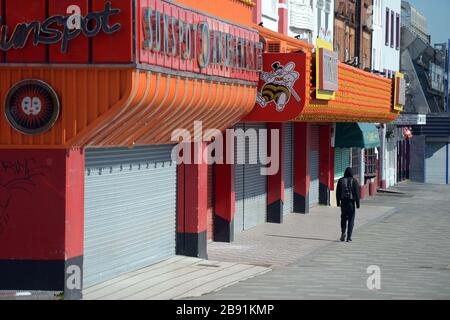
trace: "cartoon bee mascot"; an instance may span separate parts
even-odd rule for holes
[[[283,66],[278,62],[274,62],[272,66],[273,71],[269,72],[261,72],[261,79],[266,82],[261,91],[257,93],[257,102],[261,107],[265,108],[270,102],[274,103],[278,112],[282,112],[290,99],[291,95],[295,98],[298,103],[301,99],[294,89],[295,82],[299,79],[299,73],[295,71],[295,63],[291,62]]]

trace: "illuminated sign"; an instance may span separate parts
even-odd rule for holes
[[[61,42],[61,52],[65,54],[68,50],[68,43],[82,34],[88,38],[92,38],[98,35],[102,31],[106,34],[112,34],[118,32],[122,26],[118,23],[110,26],[110,17],[121,13],[121,9],[112,9],[110,2],[107,2],[103,11],[89,13],[85,16],[64,16],[58,15],[52,16],[41,22],[35,21],[17,24],[10,35],[8,26],[3,24],[3,20],[0,15],[0,50],[4,51],[8,51],[12,49],[20,49],[24,48],[30,38],[34,46],[55,44]],[[74,28],[70,26],[70,19],[79,19],[79,28]]]
[[[244,122],[282,122],[289,121],[296,118],[302,111],[306,102],[306,83],[309,79],[307,72],[307,58],[305,53],[300,52],[298,53],[264,53],[264,59],[263,70],[260,74],[260,76],[256,98],[256,103],[251,113],[242,120]]]
[[[259,41],[259,35],[254,31],[198,13],[193,13],[174,4],[169,4],[156,0],[153,6],[145,6],[141,7],[142,29],[141,54],[141,63],[166,67],[173,69],[246,80],[257,81],[257,74],[262,68],[262,57],[263,45]]]
[[[320,100],[335,100],[335,93],[339,90],[338,83],[338,57],[337,53],[333,51],[333,46],[332,44],[320,39],[316,39],[316,98]]]
[[[40,134],[49,130],[54,124],[59,117],[60,109],[60,103],[56,92],[45,82],[38,80],[27,80],[18,83],[10,89],[5,102],[4,109],[5,114],[8,121],[13,128],[22,133],[30,135]]]

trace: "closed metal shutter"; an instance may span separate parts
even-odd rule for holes
[[[390,139],[390,140],[387,144],[387,171],[387,176],[386,178],[387,186],[390,187],[395,185],[396,177],[395,179],[396,169],[396,147],[394,139]]]
[[[240,124],[235,126],[235,130],[239,128],[244,130],[255,129],[259,137],[257,145],[250,145],[248,139],[246,139],[245,149],[246,165],[235,165],[235,187],[236,203],[234,225],[235,233],[252,228],[266,221],[267,199],[267,177],[261,174],[260,170],[262,166],[259,161],[258,147],[263,143],[267,143],[267,135],[259,135],[259,129],[267,129],[265,124],[248,124]],[[250,158],[258,159],[258,164],[249,164]],[[235,162],[237,159],[237,145],[235,151]]]
[[[138,147],[131,149],[118,148],[110,149],[87,149],[85,171],[85,223],[84,250],[84,285],[89,286],[129,271],[150,265],[175,255],[176,223],[176,164],[171,161],[172,145]]]
[[[425,179],[425,183],[436,184],[446,184],[446,156],[447,158],[446,152],[447,152],[445,143],[433,143],[427,142],[426,147],[426,160]]]
[[[263,144],[267,144],[267,135],[263,134],[260,134],[259,130],[266,129],[266,124],[251,124],[247,123],[245,126],[245,130],[254,129],[258,132],[258,144],[253,144],[251,145],[247,143],[246,152],[247,159],[251,158],[251,156],[258,160],[258,164],[246,164],[244,170],[244,194],[245,198],[244,205],[244,230],[250,229],[258,225],[266,222],[267,200],[267,176],[261,174],[261,170],[262,166],[259,161],[259,150]]]
[[[293,128],[292,123],[285,123],[283,126],[284,148],[284,188],[285,186],[284,198],[283,213],[284,215],[289,214],[293,212]]]
[[[319,126],[313,125],[311,128],[311,141],[310,164],[310,189],[309,196],[310,206],[314,206],[318,205],[319,201]]]
[[[350,165],[350,158],[351,154],[350,153],[350,149],[346,148],[336,148],[335,151],[335,179],[339,179],[343,177],[346,169],[351,166]]]

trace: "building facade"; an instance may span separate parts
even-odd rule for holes
[[[407,1],[401,1],[401,26],[406,28],[416,36],[426,43],[430,44],[431,40],[430,35],[428,31],[428,26],[426,17],[412,5]]]
[[[7,24],[0,27],[6,37],[0,40],[0,97],[5,111],[0,118],[0,269],[2,290],[37,290],[64,291],[66,298],[81,298],[83,288],[177,255],[207,258],[208,241],[232,242],[235,234],[263,223],[282,223],[285,214],[306,214],[314,205],[331,205],[337,168],[344,168],[343,156],[335,157],[340,150],[376,148],[380,144],[375,123],[391,122],[400,115],[391,98],[398,89],[395,81],[339,62],[332,44],[318,37],[315,45],[288,36],[288,8],[282,0],[278,6],[278,32],[265,26],[261,1],[218,0],[214,3],[189,0],[92,1],[80,0],[2,0],[0,8]],[[67,10],[75,2],[80,11],[80,24],[69,28]],[[36,43],[13,32],[29,23]],[[231,141],[243,150],[220,148],[219,141]],[[234,160],[217,162],[217,150]],[[230,131],[244,133],[241,145]],[[55,29],[42,28],[55,20]],[[216,159],[214,163],[204,161],[205,155]],[[96,19],[94,30],[88,21]]]
[[[401,15],[401,0],[373,0],[373,25],[372,58],[372,71],[393,79],[396,73],[400,71]],[[397,152],[398,138],[396,125],[392,124],[380,124],[380,135],[381,145],[378,150],[379,164],[379,187],[384,189],[397,183]]]

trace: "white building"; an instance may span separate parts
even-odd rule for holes
[[[400,71],[401,22],[402,8],[402,0],[373,0],[373,5],[372,9],[373,17],[372,64],[372,69],[385,75],[390,78],[394,77],[396,72]],[[389,136],[388,131],[395,129],[390,125],[381,125],[380,130],[381,152],[377,155],[382,158],[380,162],[381,168],[380,177],[387,188],[397,183],[397,136]]]
[[[289,28],[289,36],[298,38],[313,44],[315,44],[315,39],[320,38],[333,43],[334,25],[334,0],[288,0],[289,16],[288,22]]]
[[[400,70],[400,56],[401,4],[401,0],[373,0],[373,28],[372,53],[372,69],[379,72],[386,74],[386,76],[391,77]]]
[[[262,17],[262,22],[265,28],[267,28],[273,31],[278,32],[278,28],[279,18],[278,9],[279,7],[278,0],[262,0],[261,11]]]

